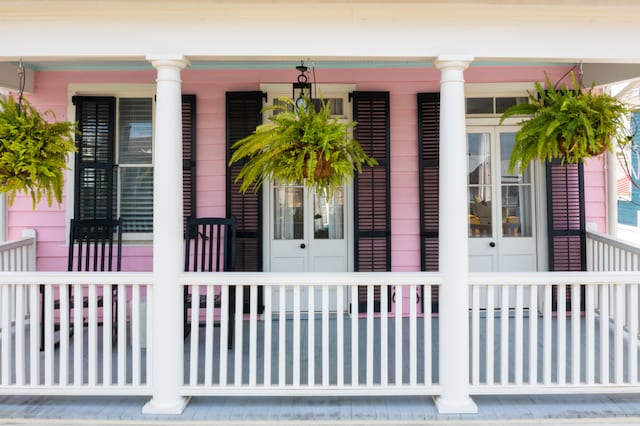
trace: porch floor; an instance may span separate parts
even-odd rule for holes
[[[472,396],[478,407],[478,413],[469,415],[440,415],[430,396],[304,397],[193,397],[182,414],[177,416],[142,415],[142,407],[150,398],[145,396],[128,397],[88,396],[0,396],[0,424],[210,424],[259,425],[278,424],[354,424],[363,425],[440,424],[453,425],[476,424],[524,425],[553,424],[627,424],[640,425],[640,392],[636,394],[604,395],[534,395]],[[438,318],[433,318],[433,348],[437,347]],[[199,332],[201,349],[204,345],[204,328]],[[185,339],[185,360],[188,355],[190,340]],[[437,364],[437,350],[433,350],[433,362]]]
[[[253,398],[194,397],[181,415],[175,416],[143,415],[141,409],[149,399],[145,397],[66,397],[8,396],[0,398],[0,424],[66,424],[70,425],[91,424],[130,424],[265,425],[324,424],[393,425],[416,424],[476,425],[481,424],[502,425],[577,424],[617,424],[640,425],[640,395],[619,395],[493,396],[478,396],[473,398],[478,407],[478,413],[470,415],[439,415],[432,399],[427,397],[362,397],[322,398],[318,397],[276,398],[257,397]]]

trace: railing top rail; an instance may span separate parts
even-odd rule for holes
[[[0,252],[1,252],[18,248],[31,245],[36,242],[34,237],[23,237],[18,239],[0,242]]]
[[[635,253],[640,255],[640,245],[634,244],[630,242],[613,237],[612,236],[595,232],[590,231],[586,234],[588,239],[605,243],[612,246],[631,252]]]
[[[243,272],[192,272],[179,274],[178,280],[181,285],[195,284],[210,285],[320,285],[440,285],[443,279],[439,273],[425,272],[306,273]],[[609,284],[640,283],[640,272],[635,271],[625,272],[515,272],[493,273],[469,273],[469,285],[540,285],[583,284],[588,285]],[[116,284],[152,285],[154,276],[152,272],[0,272],[0,284]]]
[[[149,272],[0,272],[0,285],[5,284],[24,284],[28,285],[53,284],[92,284],[101,285],[105,284],[110,285],[122,284],[141,285],[151,285],[153,281],[153,274]]]
[[[332,273],[310,272],[299,273],[291,272],[191,272],[180,274],[179,282],[183,285],[195,283],[206,285],[246,285],[250,284],[271,285],[355,285],[439,285],[443,279],[439,273],[431,272],[336,272]]]
[[[487,273],[469,273],[469,285],[532,285],[536,286],[549,285],[561,285],[580,284],[589,285],[612,284],[640,283],[640,272],[635,271],[607,272],[521,272]]]

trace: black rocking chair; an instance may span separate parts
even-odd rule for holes
[[[71,219],[69,235],[68,271],[85,271],[96,272],[121,271],[121,248],[122,238],[121,223],[119,219]],[[111,287],[112,296],[112,334],[114,341],[117,334],[117,287]],[[69,292],[69,310],[73,309],[78,300],[82,301],[83,310],[89,307],[89,299],[84,295],[74,295],[71,286]],[[45,328],[44,303],[42,303],[41,330],[41,350],[44,349]],[[53,302],[54,316],[54,333],[59,330],[59,324],[55,323],[56,319],[55,310],[60,310],[60,300],[56,298]],[[97,299],[97,308],[104,308],[104,298],[100,295]],[[41,286],[41,292],[44,301],[44,286]],[[87,322],[83,320],[83,327]],[[73,333],[72,327],[69,333]]]
[[[236,223],[235,218],[187,218],[184,266],[185,272],[210,272],[233,271],[235,267],[236,243]],[[230,350],[233,346],[233,342],[235,310],[235,288],[229,288],[228,331],[228,346]],[[190,286],[184,286],[184,337],[188,336],[191,330],[191,325],[189,321],[189,311],[192,307],[192,294]],[[200,309],[206,309],[207,296],[200,295],[198,305]],[[214,309],[221,309],[221,304],[220,294],[215,294],[214,299]]]

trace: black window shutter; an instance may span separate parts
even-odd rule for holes
[[[183,214],[185,218],[185,227],[186,225],[186,217],[196,217],[196,99],[195,95],[182,95],[182,120],[183,184]]]
[[[102,97],[74,96],[73,101],[76,107],[76,120],[80,132],[76,137],[76,146],[78,150],[75,156],[75,178],[74,219],[112,219],[115,211],[114,183],[115,179],[114,154],[115,146],[115,113],[116,103],[114,97]]]
[[[248,271],[259,272],[263,270],[262,191],[254,191],[250,188],[244,195],[239,191],[240,183],[234,182],[244,163],[240,162],[226,167],[226,202],[227,216],[236,218],[237,229],[236,238],[236,271]],[[226,92],[226,164],[228,165],[232,152],[231,145],[238,140],[252,133],[262,121],[262,101],[264,96],[261,91],[250,91],[246,92]],[[244,311],[249,312],[249,291],[244,291]],[[262,288],[259,288],[258,299],[258,310],[262,313]]]
[[[560,160],[555,160],[547,164],[547,202],[549,242],[549,270],[554,271],[586,271],[586,240],[584,198],[584,177],[583,164],[562,164]]]
[[[584,194],[584,168],[582,163],[576,164],[563,164],[559,159],[546,163],[547,197],[547,218],[549,253],[549,271],[586,271],[586,240]],[[555,311],[556,301],[556,289],[553,288],[553,305]],[[570,309],[570,293],[567,291],[567,309]]]
[[[418,93],[418,159],[420,203],[420,220],[421,226],[420,233],[421,271],[439,271],[439,265],[439,135],[440,93]],[[432,312],[438,312],[438,305],[439,289],[435,285],[432,289]]]
[[[390,168],[390,139],[389,92],[369,92],[357,91],[352,93],[353,105],[353,117],[357,124],[353,137],[359,142],[366,153],[376,159],[379,164],[374,167],[363,167],[362,172],[354,178],[354,261],[355,271],[391,271]],[[366,312],[366,287],[359,287],[358,311]],[[374,306],[375,311],[380,311],[380,287],[375,287]]]

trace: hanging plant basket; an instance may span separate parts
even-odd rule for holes
[[[509,171],[523,171],[532,160],[546,161],[558,158],[567,163],[579,163],[585,159],[600,155],[605,152],[623,148],[633,142],[626,124],[626,118],[630,113],[629,107],[613,96],[598,92],[594,89],[571,89],[564,85],[556,89],[546,76],[546,85],[535,83],[535,91],[529,93],[528,103],[518,104],[507,109],[501,116],[500,125],[507,118],[515,116],[529,116],[520,122],[521,127],[515,134],[515,144],[510,158]],[[579,87],[572,72],[571,77],[573,87]]]
[[[326,158],[323,154],[322,150],[317,150],[313,153],[310,153],[309,156],[311,157],[315,156],[316,161],[316,165],[313,171],[313,178],[318,179],[326,178],[330,177],[333,172],[332,164],[331,160]],[[309,175],[307,167],[308,159],[303,166],[303,176],[307,176]]]
[[[308,98],[302,98],[302,103],[297,105],[291,98],[283,97],[280,103],[263,109],[273,111],[270,122],[257,127],[254,133],[234,143],[229,165],[243,161],[243,166],[235,181],[241,181],[240,192],[246,192],[252,185],[255,191],[268,179],[287,184],[300,183],[317,191],[331,192],[353,176],[355,172],[361,172],[363,163],[370,166],[377,166],[377,161],[366,154],[358,142],[350,138],[350,129],[356,125],[352,122],[346,123],[331,117],[329,105],[323,102],[318,111]]]
[[[62,192],[64,181],[64,171],[67,167],[67,156],[76,150],[73,139],[76,128],[73,122],[56,122],[54,112],[48,111],[41,115],[26,99],[20,104],[10,97],[5,100],[0,99],[0,192],[8,194],[8,203],[12,204],[17,193],[22,192],[31,196],[34,208],[44,195],[50,207],[54,198],[60,204],[62,200]]]

